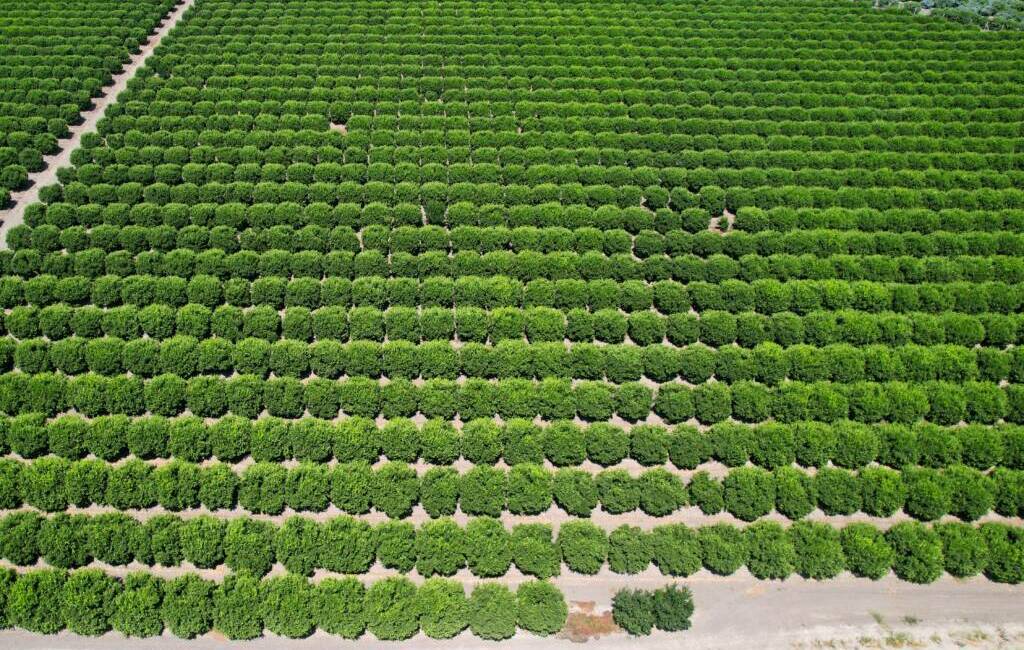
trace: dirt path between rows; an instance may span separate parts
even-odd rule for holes
[[[133,55],[120,73],[114,77],[112,85],[105,87],[101,96],[93,99],[93,108],[81,114],[83,120],[80,124],[69,127],[70,137],[59,142],[62,149],[55,154],[44,157],[45,168],[39,172],[29,174],[30,187],[26,190],[11,193],[11,201],[15,204],[8,210],[0,211],[0,249],[7,249],[7,234],[10,229],[23,223],[26,207],[38,201],[40,188],[57,182],[56,170],[70,165],[71,152],[79,147],[83,134],[96,131],[96,126],[108,106],[114,102],[162,40],[178,23],[189,8],[194,4],[196,0],[184,0],[164,17],[146,43],[141,46],[139,52]]]
[[[604,632],[586,643],[589,648],[697,648],[701,649],[798,648],[881,648],[885,647],[976,648],[1016,648],[1024,646],[1024,616],[1020,608],[1024,588],[996,584],[982,578],[959,581],[947,576],[928,586],[914,585],[889,577],[876,582],[848,577],[820,582],[792,578],[782,582],[758,581],[745,572],[727,578],[700,574],[683,581],[692,588],[696,605],[692,630],[676,634],[658,633],[646,638],[631,638],[606,626],[592,626]],[[133,650],[156,649],[275,648],[311,650],[334,648],[399,648],[398,643],[374,641],[370,635],[354,643],[320,632],[305,640],[287,640],[271,635],[249,642],[229,642],[216,632],[188,642],[167,634],[157,639],[129,640],[114,632],[95,639],[65,634],[44,636],[17,630],[0,631],[0,647]],[[603,573],[596,576],[562,576],[554,580],[570,602],[572,623],[607,613],[614,591],[625,586],[651,588],[669,581],[660,575],[618,576]],[[402,646],[428,649],[496,647],[518,650],[525,648],[579,648],[579,644],[565,638],[541,638],[523,632],[502,644],[484,643],[467,632],[450,641],[435,641],[420,635]]]

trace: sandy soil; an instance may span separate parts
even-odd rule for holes
[[[929,586],[911,585],[892,577],[876,582],[845,577],[820,583],[794,578],[781,583],[758,581],[746,574],[725,578],[697,574],[684,582],[692,588],[697,606],[691,631],[675,634],[659,633],[637,640],[617,631],[587,642],[598,648],[665,648],[750,649],[754,644],[762,648],[838,648],[921,647],[1024,648],[1024,613],[1020,605],[1024,588],[993,584],[985,579],[959,581],[946,577]],[[159,639],[129,640],[114,632],[93,640],[64,633],[48,637],[20,631],[0,631],[0,646],[15,648],[66,648],[76,650],[107,648],[209,649],[229,647],[321,649],[357,645],[320,632],[307,639],[296,641],[269,636],[252,642],[228,642],[215,633],[186,643],[167,634]],[[624,586],[655,587],[668,581],[660,575],[624,576],[567,577],[554,580],[572,604],[574,615],[607,611],[614,591]],[[477,648],[490,645],[466,633],[451,641],[433,641],[421,635],[407,644],[419,648]],[[522,633],[501,648],[572,648],[580,645],[567,639],[545,639]],[[397,644],[376,642],[368,636],[358,642],[361,648],[395,648]]]
[[[70,165],[71,152],[78,148],[83,134],[95,131],[97,123],[104,114],[107,107],[114,102],[119,94],[126,89],[129,81],[163,39],[180,20],[186,11],[194,4],[195,0],[182,0],[169,15],[165,16],[149,39],[114,78],[113,84],[104,88],[102,95],[93,99],[93,108],[82,113],[83,122],[69,127],[71,136],[60,141],[61,150],[55,154],[44,157],[45,168],[40,172],[29,174],[30,187],[26,190],[11,193],[11,199],[14,204],[10,210],[0,211],[0,249],[7,249],[7,230],[23,223],[25,209],[28,205],[37,202],[40,188],[57,182],[56,170]]]

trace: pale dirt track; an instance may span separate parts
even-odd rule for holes
[[[120,73],[113,77],[113,83],[103,89],[102,95],[93,99],[93,108],[80,114],[83,122],[69,127],[71,135],[59,142],[60,150],[56,154],[44,157],[45,168],[39,172],[29,174],[30,187],[25,190],[11,193],[11,200],[14,205],[8,210],[0,210],[0,249],[7,249],[7,234],[10,229],[23,223],[25,210],[28,205],[37,202],[40,188],[57,182],[56,170],[70,165],[71,152],[79,147],[83,134],[93,132],[106,110],[127,87],[128,82],[145,62],[162,40],[177,24],[188,9],[194,4],[196,0],[180,0],[179,4],[159,23],[147,42],[141,45],[139,52],[133,55]]]
[[[912,585],[892,577],[876,582],[846,577],[824,582],[790,579],[782,583],[755,580],[744,572],[725,578],[702,573],[683,581],[692,588],[697,607],[691,631],[677,634],[659,633],[637,640],[618,632],[587,642],[588,646],[603,648],[699,648],[716,649],[845,647],[1024,648],[1024,588],[996,584],[982,578],[960,581],[946,577],[929,586]],[[0,632],[0,648],[137,649],[292,648],[312,649],[348,647],[373,648],[415,647],[420,648],[577,648],[581,645],[565,639],[544,639],[523,633],[500,645],[479,640],[467,632],[452,641],[434,641],[421,635],[401,646],[391,642],[378,642],[367,636],[355,643],[319,632],[304,640],[288,640],[270,636],[251,642],[230,642],[215,633],[193,641],[182,641],[167,634],[159,639],[129,640],[114,632],[99,638],[82,638],[65,633],[49,637],[11,630]],[[568,576],[554,580],[571,602],[593,602],[597,612],[608,609],[613,592],[622,586],[655,587],[668,581],[654,572],[631,577],[603,574],[592,577]]]

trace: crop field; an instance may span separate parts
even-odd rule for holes
[[[56,153],[68,131],[68,125],[78,123],[80,112],[89,108],[93,100],[145,39],[147,34],[174,4],[173,0],[137,0],[130,2],[107,0],[74,1],[52,0],[25,2],[6,0],[0,4],[0,57],[4,63],[0,75],[0,204],[7,203],[9,191],[21,189],[28,183],[28,174],[43,169],[43,155]]]
[[[809,583],[931,589],[980,589],[994,600],[1024,598],[1024,78],[1024,31],[1000,31],[843,0],[498,1],[436,0],[188,0],[182,18],[134,64],[125,90],[43,184],[44,160],[176,4],[173,0],[0,2],[0,106],[0,186],[39,196],[0,213],[6,238],[0,262],[0,625],[32,633],[118,638],[380,640],[573,638],[589,600],[611,608],[605,634],[685,636],[703,606],[687,581],[749,580],[757,588]]]

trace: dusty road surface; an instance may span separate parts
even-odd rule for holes
[[[145,62],[162,40],[178,23],[189,8],[194,4],[195,0],[181,0],[179,4],[161,21],[150,37],[130,59],[121,72],[113,77],[113,83],[102,90],[102,95],[93,99],[93,108],[81,113],[82,122],[69,127],[70,137],[59,141],[60,150],[55,154],[44,157],[45,169],[29,175],[30,187],[25,190],[11,193],[11,199],[14,205],[8,210],[0,210],[0,249],[7,248],[7,232],[12,228],[23,223],[25,207],[38,201],[40,188],[57,182],[56,170],[62,167],[70,166],[71,152],[79,147],[83,133],[95,132],[97,123],[103,116],[107,108],[127,86],[128,82]]]
[[[657,633],[645,638],[631,638],[621,632],[607,632],[586,640],[542,638],[523,633],[499,646],[478,639],[467,632],[453,640],[435,641],[420,635],[402,646],[429,649],[499,647],[510,650],[552,648],[568,650],[582,646],[601,648],[696,648],[700,649],[843,648],[1024,648],[1024,587],[1000,585],[982,578],[959,581],[946,577],[929,586],[913,585],[891,577],[875,582],[847,577],[820,583],[794,578],[781,583],[755,580],[744,572],[725,579],[702,572],[682,582],[692,587],[696,606],[692,630],[675,634]],[[30,648],[138,650],[210,650],[220,648],[276,648],[314,650],[333,648],[396,648],[396,643],[374,641],[368,636],[355,643],[319,632],[305,640],[289,640],[271,636],[248,642],[229,642],[216,632],[188,642],[166,634],[157,639],[129,640],[114,632],[95,639],[64,634],[45,636],[10,630],[0,632],[0,648]],[[622,586],[653,587],[669,581],[655,571],[629,577],[605,573],[595,576],[564,576],[554,581],[564,591],[580,629],[606,629],[599,619],[608,610],[613,592]]]

